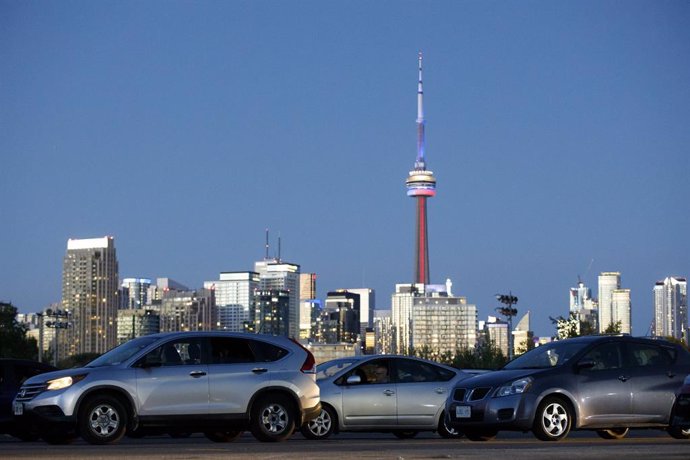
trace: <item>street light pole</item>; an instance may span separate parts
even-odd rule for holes
[[[511,306],[518,302],[518,298],[510,293],[507,295],[497,294],[496,299],[501,303],[505,305],[504,307],[497,307],[496,311],[505,316],[508,320],[509,327],[508,336],[508,361],[512,360],[514,355],[512,318],[517,315],[517,310]]]

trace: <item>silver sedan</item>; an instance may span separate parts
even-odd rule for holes
[[[373,355],[338,359],[320,364],[317,368],[317,383],[320,388],[322,410],[319,416],[303,425],[300,432],[309,439],[325,439],[335,432],[348,431],[390,432],[400,438],[414,437],[419,431],[434,431],[447,438],[460,437],[460,433],[447,427],[445,423],[444,406],[449,393],[456,383],[471,376],[471,373],[430,361],[406,356]]]

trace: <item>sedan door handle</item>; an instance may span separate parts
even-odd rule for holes
[[[198,378],[206,375],[206,372],[202,371],[191,371],[189,375],[194,378]]]
[[[262,374],[268,371],[268,369],[266,368],[256,368],[252,369],[252,372],[256,374]]]
[[[383,394],[387,396],[391,396],[395,394],[395,391],[391,390],[387,390],[383,391]]]
[[[618,378],[620,381],[625,382],[629,379],[629,377],[624,375],[620,375]]]

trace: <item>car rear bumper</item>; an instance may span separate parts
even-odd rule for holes
[[[301,423],[304,423],[308,421],[312,420],[320,415],[322,407],[320,402],[314,406],[310,408],[306,408],[302,410],[301,419]]]

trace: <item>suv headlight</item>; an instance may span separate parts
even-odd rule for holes
[[[500,387],[498,389],[495,396],[500,397],[523,393],[527,391],[530,387],[533,381],[533,377],[525,377],[503,385]]]
[[[85,373],[80,375],[63,377],[47,381],[47,390],[58,390],[66,388],[80,381],[87,376]]]

